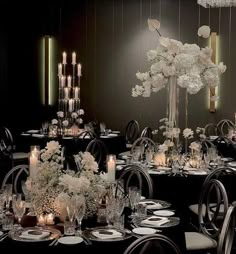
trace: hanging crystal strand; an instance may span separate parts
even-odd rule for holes
[[[185,128],[188,128],[188,93],[186,88],[185,91]],[[188,147],[188,140],[189,139],[185,138],[185,153],[187,153]]]

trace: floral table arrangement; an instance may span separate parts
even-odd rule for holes
[[[159,35],[159,44],[156,49],[150,50],[147,53],[148,62],[149,61],[153,62],[149,71],[142,73],[137,71],[136,76],[142,83],[141,85],[136,85],[132,90],[132,96],[135,97],[139,96],[150,97],[151,93],[155,93],[168,86],[168,92],[169,96],[168,101],[168,122],[174,127],[178,126],[178,87],[186,89],[186,94],[195,94],[205,87],[213,88],[219,85],[220,79],[220,74],[225,73],[226,67],[222,62],[218,64],[214,64],[211,59],[212,53],[212,49],[208,47],[202,48],[195,44],[183,43],[180,41],[163,37],[160,32],[160,22],[155,19],[148,19],[149,31],[156,31]],[[207,26],[201,26],[198,31],[198,35],[207,38],[210,34],[210,28]],[[212,96],[211,100],[217,99],[216,97]]]
[[[31,194],[33,207],[37,216],[44,214],[52,214],[55,216],[59,216],[63,220],[66,214],[66,209],[70,202],[76,197],[82,197],[85,199],[86,207],[86,216],[88,217],[93,215],[97,212],[98,199],[106,193],[109,184],[105,179],[104,175],[98,173],[98,165],[91,154],[88,152],[80,153],[74,156],[77,167],[77,170],[63,170],[63,156],[61,146],[57,141],[50,141],[45,148],[41,150],[37,167],[37,173],[33,178],[29,177],[27,180],[27,187]]]

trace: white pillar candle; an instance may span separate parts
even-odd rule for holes
[[[107,158],[107,177],[108,181],[113,182],[115,181],[115,177],[116,165],[116,156],[114,155],[108,155]]]
[[[37,174],[37,170],[38,158],[37,154],[33,152],[31,152],[30,157],[30,176],[33,180],[35,178]]]
[[[58,76],[62,76],[62,64],[60,62],[58,65]]]
[[[70,89],[71,85],[71,79],[72,81],[70,74],[67,78],[67,85]]]
[[[81,75],[81,71],[82,67],[81,64],[78,64],[77,67],[77,76],[80,77]]]
[[[72,65],[76,65],[76,53],[74,51],[72,54]]]
[[[74,98],[77,99],[78,99],[79,92],[79,88],[77,87],[75,87],[74,92]]]
[[[64,90],[64,99],[69,99],[69,92],[68,87],[65,87]]]
[[[63,55],[63,59],[62,64],[66,64],[67,62],[66,57],[67,59],[67,55],[66,52],[63,52],[62,57]]]
[[[71,99],[69,101],[69,112],[73,112],[74,105],[74,101],[75,100]]]

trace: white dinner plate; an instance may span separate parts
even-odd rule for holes
[[[236,161],[232,161],[234,162],[230,162],[229,161],[228,166],[235,167],[236,167]]]
[[[21,136],[30,136],[30,133],[21,133]]]
[[[38,133],[39,133],[39,130],[28,130],[27,133],[33,134]]]
[[[176,213],[174,211],[166,210],[159,210],[155,211],[152,213],[158,216],[164,216],[167,217],[172,216]]]
[[[76,236],[64,236],[66,237],[62,237],[58,239],[58,242],[62,244],[72,245],[81,243],[82,241],[83,243],[83,238]]]
[[[125,160],[121,160],[117,159],[116,162],[117,165],[125,164]]]
[[[131,231],[134,233],[140,235],[144,235],[155,234],[156,232],[156,230],[152,228],[144,227],[138,227],[136,228],[135,228]]]
[[[205,175],[208,173],[205,171],[197,170],[199,171],[188,171],[187,174],[192,175]]]
[[[120,134],[120,131],[112,131],[112,133],[116,134]]]

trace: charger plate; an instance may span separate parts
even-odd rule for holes
[[[180,223],[180,218],[178,217],[168,217],[168,222],[165,223],[161,225],[154,225],[141,223],[143,220],[153,216],[153,215],[151,216],[147,216],[146,218],[142,217],[137,217],[133,219],[133,223],[135,226],[136,227],[141,227],[158,228],[167,228],[171,227],[176,226]]]
[[[53,228],[47,227],[25,227],[27,228],[22,228],[15,230],[9,231],[8,237],[9,236],[12,240],[16,241],[25,242],[39,242],[50,241],[60,237],[61,233],[59,230]],[[50,233],[47,237],[40,239],[28,239],[20,237],[21,234],[26,231],[28,231],[30,230],[37,232],[36,231],[40,233],[41,232],[45,232],[45,231]]]
[[[132,232],[129,232],[129,230],[122,230],[112,227],[97,227],[95,228],[87,229],[83,231],[82,235],[92,241],[103,242],[108,242],[123,241],[132,237]],[[110,228],[112,230],[118,231],[117,232],[121,233],[121,237],[117,237],[105,239],[99,238],[94,235],[94,232],[102,233],[109,232]]]

